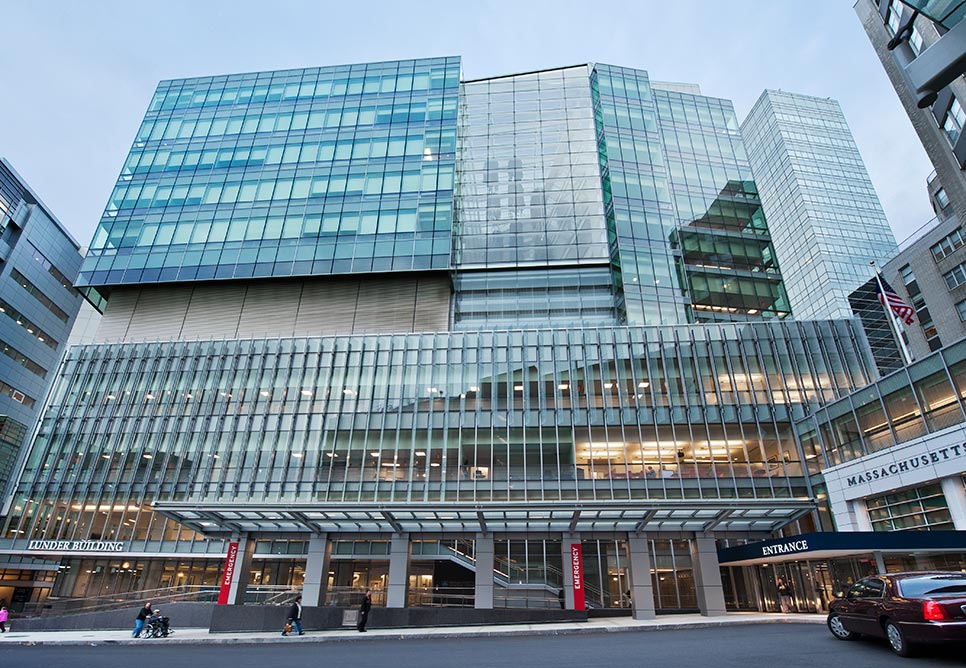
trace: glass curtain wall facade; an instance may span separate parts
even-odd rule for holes
[[[155,513],[151,504],[180,501],[240,508],[248,504],[339,508],[350,519],[371,503],[390,504],[406,531],[467,531],[467,523],[446,521],[447,508],[470,501],[474,517],[489,503],[556,503],[539,523],[545,531],[562,531],[572,520],[567,503],[682,500],[693,508],[655,510],[654,521],[676,529],[705,526],[719,511],[699,509],[703,502],[726,502],[737,510],[718,530],[746,531],[773,525],[773,509],[743,510],[746,500],[808,500],[810,494],[791,424],[811,405],[868,384],[875,372],[859,328],[850,321],[789,323],[694,326],[686,328],[626,328],[95,345],[73,347],[61,371],[3,529],[4,547],[16,549],[34,540],[122,540],[130,553],[222,554],[226,544]],[[281,513],[256,514],[260,519],[239,517],[236,525],[303,543],[305,527]],[[588,532],[629,530],[641,521],[639,509],[589,512],[578,528]],[[489,527],[526,537],[511,513]],[[660,530],[655,528],[654,569],[667,569]],[[676,580],[665,585],[662,596],[683,594],[687,603],[694,590]],[[436,507],[420,519],[404,519],[408,508]],[[604,605],[620,607],[620,595],[599,590]]]
[[[154,95],[89,249],[78,281],[82,287],[196,280],[449,269],[460,66],[459,58],[429,59],[164,81]]]
[[[618,324],[608,263],[607,227],[605,223],[588,78],[587,65],[469,82],[461,84],[457,214],[454,222],[455,328],[460,329],[598,325]]]
[[[83,298],[72,286],[82,260],[78,245],[6,160],[0,160],[0,495],[4,492],[13,475],[18,458],[41,411],[48,388],[55,375],[69,334]]]
[[[864,334],[855,321],[792,321],[731,102],[652,85],[642,70],[588,65],[459,83],[459,58],[441,58],[168,81],[159,85],[84,263],[80,284],[109,296],[99,342],[69,350],[2,528],[0,550],[64,568],[53,589],[66,597],[117,587],[209,586],[232,533],[256,543],[247,584],[324,578],[319,603],[344,604],[366,582],[382,591],[403,553],[411,604],[473,604],[479,540],[489,540],[497,554],[492,605],[558,608],[567,540],[584,544],[588,599],[597,607],[628,607],[627,588],[651,580],[658,610],[708,609],[696,583],[702,568],[717,569],[709,534],[769,533],[805,518],[816,507],[792,424],[813,407],[866,386],[877,374]],[[365,323],[296,337],[282,306],[294,313]],[[86,554],[63,558],[46,543],[116,541],[123,555]],[[333,575],[327,582],[313,551],[322,533],[330,543]],[[402,284],[411,284],[412,302],[390,305]],[[204,339],[187,341],[189,320],[203,326]],[[380,311],[405,310],[406,329]],[[634,579],[632,563],[651,571]]]
[[[791,314],[731,101],[669,90],[652,89],[646,72],[598,64],[593,69],[592,88],[607,220],[611,234],[611,254],[621,313],[628,323],[651,324],[686,322],[738,321],[784,317]]]
[[[757,186],[770,225],[793,312],[797,318],[827,318],[852,317],[848,296],[872,276],[869,261],[874,260],[881,266],[898,251],[896,242],[838,102],[829,98],[820,98],[766,89],[740,126]]]
[[[797,424],[796,428],[810,463],[810,472],[817,472],[819,467],[835,466],[966,422],[966,341],[960,341],[889,375],[858,393],[829,404]]]

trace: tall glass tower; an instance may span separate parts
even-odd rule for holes
[[[792,309],[796,318],[835,318],[852,316],[848,296],[871,277],[870,260],[882,266],[897,250],[896,242],[838,102],[829,98],[820,98],[767,89],[755,104],[741,128],[785,280]]]

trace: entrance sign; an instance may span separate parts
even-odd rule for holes
[[[218,600],[217,605],[226,605],[228,602],[235,566],[239,544],[238,542],[232,542],[229,544]]]
[[[582,561],[582,548],[580,543],[573,543],[570,545],[571,555],[571,569],[574,598],[574,610],[584,610],[586,607],[585,603],[584,576]]]
[[[72,540],[31,540],[28,544],[27,551],[60,552],[125,552],[125,543],[121,541]]]

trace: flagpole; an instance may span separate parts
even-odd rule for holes
[[[896,322],[896,318],[887,303],[886,292],[885,288],[882,283],[879,273],[875,265],[875,261],[871,260],[869,264],[872,268],[882,299],[881,303],[890,326],[890,330],[895,338],[902,353],[906,366],[910,365],[912,362],[911,356]]]

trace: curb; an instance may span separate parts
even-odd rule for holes
[[[497,629],[476,628],[429,632],[416,631],[401,633],[386,629],[374,629],[371,635],[352,634],[336,631],[339,635],[325,635],[326,631],[319,631],[312,635],[294,638],[274,637],[270,636],[250,638],[222,634],[200,638],[185,638],[171,637],[163,639],[105,639],[65,640],[49,639],[0,642],[0,646],[89,646],[112,645],[136,646],[171,645],[213,645],[280,644],[297,642],[303,644],[373,641],[396,641],[464,638],[468,637],[479,638],[531,636],[554,636],[664,631],[714,628],[739,625],[776,624],[825,624],[824,615],[811,618],[785,618],[694,622],[688,623],[665,623],[649,625],[597,626],[585,627]]]

